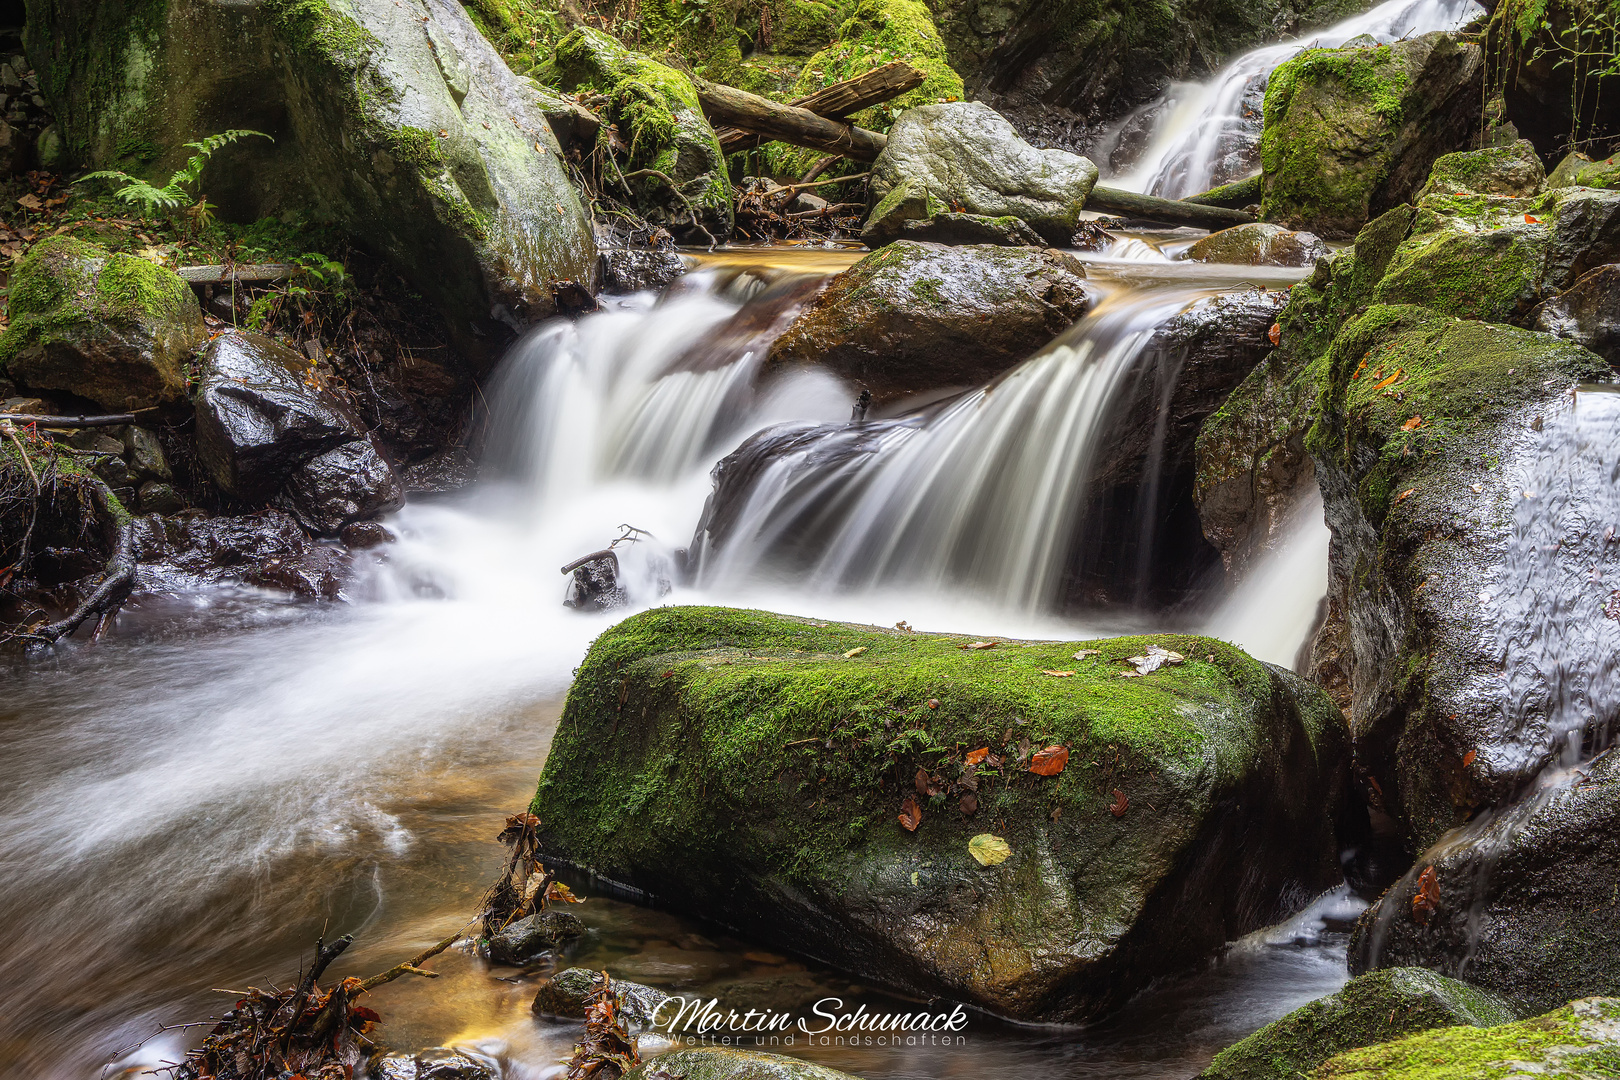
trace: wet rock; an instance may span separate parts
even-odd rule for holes
[[[576,1019],[585,1018],[590,999],[601,987],[601,971],[576,967],[566,969],[542,982],[531,1009],[536,1015]],[[612,983],[619,1008],[619,1015],[633,1027],[645,1030],[653,1027],[655,1019],[669,1020],[668,1016],[659,1017],[660,1008],[671,998],[666,992],[650,986],[615,978]]]
[[[1612,157],[1596,161],[1584,154],[1572,151],[1563,158],[1546,180],[1546,187],[1550,189],[1577,186],[1611,189],[1620,187],[1620,164]]]
[[[1566,288],[1587,272],[1599,266],[1620,261],[1620,191],[1582,187],[1553,191],[1546,201],[1552,220],[1552,228],[1543,283],[1547,290]]]
[[[448,1047],[434,1047],[414,1055],[390,1055],[380,1060],[373,1069],[380,1080],[498,1080],[501,1074],[498,1063],[472,1051]]]
[[[939,213],[929,218],[904,222],[899,238],[953,245],[964,244],[992,244],[1011,246],[1044,247],[1046,242],[1022,219],[1011,216],[993,217],[977,214]]]
[[[1328,254],[1328,248],[1318,237],[1308,232],[1292,232],[1275,225],[1263,223],[1252,223],[1219,231],[1200,240],[1189,248],[1185,257],[1193,261],[1234,264],[1301,267],[1310,266]]]
[[[584,936],[586,929],[578,917],[566,912],[548,910],[514,921],[489,939],[489,951],[491,959],[499,963],[518,965],[529,961],[561,945]]]
[[[1385,1042],[1416,1032],[1457,1025],[1484,1027],[1511,1022],[1517,1016],[1507,1003],[1486,991],[1418,967],[1392,969],[1355,978],[1340,991],[1295,1010],[1220,1053],[1196,1080],[1268,1080],[1307,1075],[1328,1059],[1344,1051]]]
[[[1620,888],[1620,755],[1611,753],[1529,796],[1524,803],[1469,823],[1421,854],[1409,873],[1360,919],[1350,945],[1350,965],[1355,972],[1415,964],[1460,976],[1503,995],[1526,1011],[1538,1011],[1577,996],[1609,992],[1620,983],[1620,942],[1613,933],[1616,890]],[[1423,873],[1432,871],[1436,902],[1430,911],[1413,905]]]
[[[516,328],[555,312],[549,281],[591,281],[596,255],[590,222],[531,87],[512,73],[460,4],[432,3],[419,9],[388,3],[285,5],[179,0],[153,23],[122,0],[84,0],[31,12],[24,38],[70,155],[92,169],[127,166],[131,146],[156,148],[157,159],[142,164],[143,175],[166,176],[192,153],[183,144],[203,133],[239,128],[273,131],[276,140],[245,139],[219,152],[210,164],[206,191],[224,219],[244,222],[320,209],[320,217],[388,260],[436,308],[464,356],[498,355]],[[142,42],[139,63],[109,64],[136,35]],[[196,102],[209,102],[208,120],[200,130]],[[213,47],[223,40],[239,43],[226,54]]]
[[[339,596],[347,575],[348,561],[341,548],[315,543],[308,538],[290,515],[278,510],[268,510],[245,516],[209,517],[196,513],[161,518],[155,514],[137,520],[135,536],[137,558],[140,565],[140,587],[147,590],[190,589],[227,584],[242,584],[282,590],[317,599],[333,599]]]
[[[1268,83],[1261,148],[1263,178],[1262,219],[1296,229],[1306,229],[1330,239],[1349,238],[1373,217],[1414,198],[1437,158],[1464,147],[1478,122],[1483,62],[1480,48],[1438,31],[1389,44],[1306,50],[1274,71]]]
[[[952,247],[901,240],[865,258],[835,278],[775,342],[765,363],[765,372],[804,366],[821,366],[871,392],[879,404],[922,391],[981,385],[1030,355],[1079,318],[1090,304],[1082,263],[1060,252],[981,245]]]
[[[536,792],[543,848],[630,887],[658,888],[660,898],[779,947],[821,957],[856,974],[915,994],[955,998],[1013,1018],[1089,1017],[1119,1004],[1155,976],[1196,962],[1223,943],[1299,907],[1340,876],[1335,835],[1347,761],[1343,720],[1320,691],[1210,639],[1167,636],[1151,640],[1189,659],[1140,678],[1120,679],[1121,661],[1147,647],[1145,638],[1090,643],[1099,653],[1076,659],[1074,642],[963,651],[962,638],[877,630],[739,610],[681,607],[640,613],[602,634],[586,658]],[[887,747],[923,702],[914,679],[926,669],[928,737],[938,746],[985,745],[1003,761],[994,820],[965,813],[950,792],[981,781],[947,752],[890,757]],[[1031,753],[1042,741],[1067,747],[1067,775],[1045,781],[1027,771]],[[1004,838],[1012,855],[984,866],[969,853],[968,840],[989,830]],[[1128,765],[1111,784],[1083,782],[1087,764],[1107,752]],[[1137,727],[1125,719],[1150,700],[1171,726]],[[923,804],[919,829],[908,832],[895,818],[909,799]],[[737,739],[739,709],[773,719]],[[830,733],[837,753],[805,748],[805,733]],[[849,693],[884,707],[849,712]],[[778,656],[797,656],[789,688]],[[918,792],[938,786],[943,806]],[[1060,681],[1042,672],[1052,669],[1076,672]]]
[[[691,243],[724,241],[731,233],[733,208],[731,183],[718,141],[704,114],[689,76],[627,48],[603,32],[580,26],[557,44],[550,60],[532,73],[540,80],[565,92],[591,90],[606,96],[605,114],[627,148],[622,172],[643,174],[628,180],[639,211],[650,221],[669,230],[678,240]]]
[[[126,428],[123,442],[131,468],[141,475],[164,481],[171,481],[173,477],[160,443],[155,433],[147,429],[136,426]]]
[[[907,223],[952,212],[996,218],[1009,216],[1021,219],[1050,244],[1066,247],[1078,226],[1080,212],[1099,174],[1090,160],[1058,150],[1038,150],[1026,143],[1003,117],[981,102],[955,102],[920,106],[903,112],[890,131],[885,149],[871,167],[870,192],[875,203],[861,237],[874,247],[902,236]]]
[[[183,510],[187,504],[184,498],[176,492],[170,484],[157,481],[148,481],[140,486],[137,495],[137,509],[144,514],[170,515]]]
[[[1542,303],[1534,313],[1534,328],[1578,343],[1607,360],[1616,370],[1620,370],[1620,264],[1609,264],[1590,271],[1577,280],[1569,289]]]
[[[1435,161],[1428,180],[1420,195],[1439,194],[1479,194],[1516,197],[1534,196],[1542,191],[1547,180],[1542,162],[1533,145],[1525,139],[1508,144],[1443,155]]]
[[[408,494],[432,494],[457,490],[475,481],[478,473],[477,464],[463,447],[452,446],[406,467],[402,472],[402,481]]]
[[[591,153],[602,125],[602,119],[572,96],[563,94],[531,78],[526,80],[533,89],[539,106],[565,154],[569,154],[577,150],[583,156]]]
[[[1555,1076],[1589,1080],[1613,1076],[1620,1053],[1620,998],[1587,998],[1536,1018],[1482,1030],[1466,1027],[1452,1027],[1413,1035],[1390,1043],[1350,1051],[1328,1060],[1314,1076],[1320,1080],[1416,1080],[1440,1077],[1516,1077]]]
[[[394,536],[383,525],[370,521],[358,521],[344,526],[339,536],[344,546],[352,550],[364,550],[394,542]]]
[[[685,274],[688,269],[684,258],[673,250],[624,249],[620,248],[602,251],[603,269],[602,276],[603,288],[608,292],[625,293],[652,290],[660,291],[673,281]]]
[[[619,581],[620,566],[616,555],[609,550],[572,563],[563,570],[571,575],[563,606],[576,610],[593,612],[613,610],[627,606],[630,602],[629,593]]]
[[[356,418],[335,396],[318,385],[312,366],[300,353],[261,335],[232,331],[211,341],[200,357],[200,373],[195,393],[198,455],[208,474],[221,489],[246,501],[260,501],[275,493],[305,462],[364,435]]]
[[[36,244],[12,274],[8,299],[10,323],[0,341],[0,364],[17,384],[39,390],[61,390],[85,397],[110,410],[140,409],[183,397],[185,386],[180,367],[205,337],[201,311],[191,290],[177,275],[146,260],[59,235]]]
[[[399,508],[404,502],[404,488],[392,466],[368,437],[349,442],[311,458],[296,469],[288,479],[280,498],[305,528],[319,536],[336,536],[350,523],[371,519]]]
[[[723,1047],[703,1047],[675,1050],[650,1059],[625,1075],[625,1080],[658,1080],[662,1077],[681,1077],[685,1080],[860,1080],[849,1074],[795,1057]]]

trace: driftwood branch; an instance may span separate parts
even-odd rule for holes
[[[855,77],[835,83],[787,103],[829,119],[842,120],[854,113],[892,99],[922,84],[926,77],[923,72],[902,61],[892,61]],[[728,154],[754,148],[769,140],[739,127],[722,127],[716,130],[722,151]]]
[[[875,160],[886,144],[886,136],[862,128],[828,119],[802,107],[784,105],[745,91],[700,79],[693,79],[703,110],[712,123],[722,123],[775,140],[844,155],[863,161]]]
[[[220,264],[187,266],[178,268],[176,272],[182,279],[193,285],[214,284],[228,284],[234,282],[271,282],[289,279],[299,273],[300,267],[293,264],[274,263],[231,265]]]
[[[1214,231],[1256,221],[1255,216],[1243,211],[1182,201],[1170,200],[1096,185],[1086,200],[1084,208],[1176,226],[1193,226]]]
[[[90,595],[66,618],[32,632],[29,636],[52,643],[70,635],[92,615],[107,617],[116,612],[133,590],[136,577],[136,565],[133,521],[119,521],[113,510],[114,496],[104,482],[94,476],[86,476],[97,517],[111,534],[112,553],[106,564],[103,579]]]
[[[15,413],[0,414],[0,421],[8,421],[20,424],[34,424],[41,427],[52,428],[77,428],[115,426],[134,423],[137,417],[132,413],[97,415],[60,416],[37,414]]]
[[[461,936],[461,931],[453,934],[402,963],[362,981],[357,989],[356,994],[366,992],[406,974],[416,974],[428,977],[437,977],[437,973],[421,970],[420,965],[428,959],[440,953],[456,942]]]

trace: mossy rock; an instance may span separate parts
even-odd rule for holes
[[[1422,194],[1453,194],[1466,193],[1521,197],[1538,195],[1547,182],[1543,165],[1533,145],[1524,139],[1506,145],[1446,154],[1435,161]]]
[[[1315,235],[1307,232],[1292,232],[1271,224],[1256,222],[1217,231],[1199,240],[1188,249],[1185,257],[1192,261],[1248,265],[1289,266],[1301,267],[1314,265],[1316,261],[1328,254],[1328,247]]]
[[[593,90],[608,96],[607,116],[625,147],[620,168],[628,177],[638,207],[649,219],[661,223],[679,238],[696,241],[707,231],[708,239],[722,240],[731,234],[733,206],[731,185],[716,135],[703,113],[690,77],[625,47],[610,36],[582,26],[560,42],[550,62],[535,71],[538,78],[565,91]],[[612,137],[605,129],[598,139],[604,143]]]
[[[651,1058],[625,1075],[625,1080],[657,1080],[662,1076],[679,1077],[683,1080],[860,1080],[852,1075],[802,1059],[769,1053],[721,1047],[700,1047],[688,1049],[679,1049]]]
[[[592,996],[600,992],[603,976],[602,971],[572,966],[542,981],[532,1005],[532,1012],[540,1016],[585,1019]],[[660,1011],[671,996],[663,990],[622,979],[613,979],[612,984],[618,1005],[619,1017],[633,1027],[644,1030],[652,1027],[655,1019],[670,1020],[668,1015],[660,1017]],[[678,1002],[669,1009],[678,1009]]]
[[[1493,994],[1422,968],[1396,968],[1357,977],[1335,994],[1306,1004],[1218,1054],[1197,1080],[1295,1080],[1341,1052],[1392,1040],[1415,1032],[1464,1024],[1482,1028],[1515,1020],[1511,1007]]]
[[[1595,161],[1583,154],[1572,151],[1562,159],[1545,183],[1548,188],[1558,188],[1580,186],[1609,189],[1620,188],[1620,164],[1612,157]]]
[[[544,853],[653,894],[659,902],[906,991],[956,998],[1013,1018],[1082,1018],[1120,1004],[1154,977],[1198,962],[1222,943],[1274,921],[1340,879],[1335,832],[1348,767],[1342,718],[1317,689],[1215,640],[1166,634],[1080,643],[1006,641],[970,650],[967,636],[908,633],[732,609],[676,606],[638,614],[603,633],[580,666],[534,799]],[[1156,645],[1187,657],[1138,678],[1124,662]],[[1006,840],[1011,857],[985,866],[970,854],[969,839],[988,832]],[[1035,750],[1065,746],[1068,764],[1053,776],[1027,771]],[[921,821],[912,833],[896,818],[914,804]]]
[[[12,273],[8,298],[9,326],[0,341],[0,369],[21,385],[32,389],[66,391],[91,400],[112,411],[145,408],[184,397],[184,368],[192,351],[206,339],[201,309],[190,287],[176,273],[135,256],[111,253],[102,247],[58,235],[36,244]]]
[[[1522,214],[1506,223],[1493,222],[1483,227],[1466,217],[1437,215],[1426,207],[1417,215],[1411,236],[1398,247],[1371,298],[1377,304],[1417,304],[1445,314],[1497,323],[1523,320],[1542,295],[1544,270],[1552,226],[1539,220],[1530,223]]]
[[[1371,219],[1413,197],[1425,181],[1435,159],[1464,145],[1477,119],[1483,63],[1479,47],[1437,32],[1389,44],[1306,50],[1274,71],[1267,85],[1260,150],[1263,176],[1261,218],[1295,229],[1306,229],[1329,238],[1349,238]]]
[[[1604,1080],[1620,1075],[1620,999],[1588,997],[1539,1017],[1482,1030],[1470,1027],[1453,1027],[1417,1034],[1389,1043],[1350,1051],[1332,1058],[1311,1075],[1312,1080],[1508,1080],[1519,1077],[1544,1077],[1548,1080]]]

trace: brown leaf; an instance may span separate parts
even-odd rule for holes
[[[675,673],[673,669],[663,671],[661,678],[668,678],[672,677]]]
[[[959,649],[976,650],[981,650],[993,648],[999,645],[999,641],[977,641],[959,645]]]
[[[1109,808],[1111,813],[1117,818],[1123,816],[1129,805],[1129,801],[1127,796],[1122,790],[1114,789],[1113,794],[1114,798]]]
[[[930,699],[926,702],[926,706],[930,709],[938,709],[940,705],[939,699]]]
[[[1278,345],[1280,341],[1280,324],[1274,322],[1269,329],[1268,334],[1268,339],[1273,346]]]
[[[1065,769],[1069,755],[1068,749],[1060,745],[1053,745],[1036,752],[1031,758],[1028,771],[1043,776],[1055,776]]]
[[[989,755],[990,752],[988,747],[984,747],[971,751],[965,756],[965,763],[969,766],[974,766],[985,760]]]
[[[919,768],[916,773],[914,779],[914,785],[918,794],[925,796],[929,795],[930,781],[928,773],[923,769]]]
[[[1386,377],[1371,388],[1374,391],[1380,390],[1394,383],[1405,374],[1403,368],[1397,368],[1394,373]]]
[[[1476,758],[1477,754],[1476,750],[1469,750],[1464,756],[1462,760],[1462,764],[1464,768],[1470,767]]]
[[[1084,660],[1091,656],[1100,655],[1102,650],[1098,649],[1082,649],[1073,654],[1073,659],[1080,660]]]
[[[38,197],[31,193],[22,196],[16,199],[16,203],[27,209],[38,210],[42,208],[42,204]]]
[[[959,803],[959,807],[962,813],[970,816],[978,811],[978,800],[976,794],[969,792],[961,797]]]
[[[1076,673],[1071,670],[1043,670],[1042,674],[1053,677],[1063,678],[1072,677]]]
[[[1406,421],[1402,424],[1402,430],[1407,431],[1411,431],[1421,426],[1422,422],[1422,415],[1416,415]]]
[[[908,795],[901,807],[898,817],[899,822],[908,832],[915,832],[920,825],[922,817],[922,811],[915,798]]]
[[[1604,606],[1603,611],[1604,618],[1620,621],[1620,590],[1615,590],[1611,594]]]
[[[1397,495],[1393,502],[1397,504],[1403,501],[1415,492],[1415,488],[1409,488]]]
[[[1430,914],[1439,907],[1440,895],[1437,877],[1432,864],[1420,873],[1417,883],[1418,887],[1412,901],[1413,914],[1414,920],[1423,925],[1427,924]]]

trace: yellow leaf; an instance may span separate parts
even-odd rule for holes
[[[1076,672],[1068,670],[1043,670],[1042,674],[1053,677],[1064,678],[1073,676]]]
[[[1388,376],[1371,388],[1375,391],[1380,390],[1394,383],[1404,375],[1404,369],[1398,368],[1395,372]]]
[[[1003,838],[990,834],[980,834],[971,838],[968,843],[969,854],[982,866],[997,865],[1007,860],[1011,854],[1010,846]]]
[[[867,651],[868,647],[862,646],[847,651],[842,655],[846,659],[851,659],[859,656]]]

